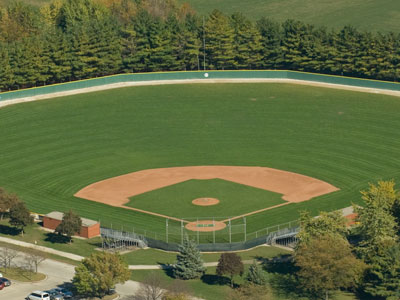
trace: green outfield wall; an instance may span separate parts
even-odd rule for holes
[[[122,74],[64,83],[19,90],[0,93],[0,101],[10,100],[68,91],[80,89],[119,83],[132,82],[158,81],[171,80],[192,80],[194,79],[206,81],[210,79],[290,79],[351,86],[358,87],[379,89],[396,91],[400,91],[400,84],[398,83],[337,76],[317,74],[293,71],[270,70],[266,71],[198,71],[176,72],[143,73],[131,74]]]

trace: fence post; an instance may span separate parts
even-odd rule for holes
[[[168,244],[168,218],[166,218],[166,241]]]
[[[243,217],[244,225],[244,240],[246,243],[247,237],[247,231],[245,230],[247,230],[246,226],[247,228],[246,221],[246,217]]]
[[[183,220],[181,220],[181,244],[183,244]]]
[[[231,219],[229,219],[229,243],[231,243],[232,242],[231,237]]]
[[[213,242],[215,245],[215,230],[213,230]],[[215,221],[213,216],[213,226],[215,229]]]

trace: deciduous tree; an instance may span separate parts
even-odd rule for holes
[[[311,239],[316,238],[319,236],[328,234],[337,235],[344,237],[347,233],[347,229],[346,225],[347,221],[342,215],[341,211],[329,212],[321,212],[318,217],[312,217],[308,212],[304,211],[305,212],[301,212],[300,223],[300,231],[297,236],[299,239],[299,243],[307,243]]]
[[[224,275],[228,275],[230,279],[230,282],[232,288],[234,283],[233,280],[233,276],[238,275],[242,276],[244,271],[244,266],[240,256],[239,256],[235,253],[223,253],[220,257],[217,267],[216,271],[217,275],[221,276]]]
[[[23,235],[25,227],[33,223],[33,219],[30,214],[29,210],[26,207],[24,202],[17,202],[10,210],[10,218],[9,223],[13,226],[17,227],[21,230],[21,234]]]
[[[299,267],[298,276],[303,287],[311,293],[316,294],[324,295],[327,300],[330,292],[342,288],[354,287],[359,281],[364,270],[364,263],[355,257],[347,240],[337,235],[328,235],[313,237],[306,243],[301,243],[295,253],[295,264]]]
[[[79,215],[75,214],[72,210],[67,211],[69,212],[64,213],[61,223],[56,227],[55,232],[60,233],[58,234],[66,235],[69,239],[70,243],[72,240],[72,236],[75,234],[80,232],[82,224],[82,221]]]
[[[130,272],[127,265],[119,254],[115,254],[106,252],[102,252],[98,253],[94,253],[89,257],[84,259],[75,269],[75,274],[72,281],[79,294],[89,296],[98,296],[102,297],[113,288],[114,288],[116,283],[123,283],[128,280],[130,276]]]

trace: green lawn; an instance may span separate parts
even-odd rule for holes
[[[51,248],[61,251],[68,252],[78,255],[83,256],[89,256],[96,248],[101,247],[101,241],[100,237],[97,237],[89,239],[73,238],[73,242],[71,243],[66,242],[65,240],[61,241],[59,237],[51,232],[43,230],[41,226],[37,224],[30,225],[25,228],[25,233],[22,235],[16,230],[8,224],[8,219],[0,220],[0,236],[11,238],[29,243],[34,244]],[[66,260],[66,262],[70,263],[70,260]]]
[[[200,297],[207,300],[221,300],[226,299],[226,296],[230,289],[226,281],[225,282],[221,282],[216,274],[216,267],[211,267],[206,269],[206,274],[200,279],[184,281],[185,283],[194,296]],[[150,273],[154,273],[159,274],[165,286],[171,285],[174,279],[171,277],[171,273],[167,271],[157,270],[136,270],[131,272],[131,279],[140,282],[144,281]],[[341,292],[337,292],[332,299],[335,300],[352,300],[356,299],[353,294]],[[271,296],[271,300],[291,300],[294,298],[287,298],[273,293]],[[244,279],[238,276],[235,276],[234,281],[236,284],[240,284],[244,283]],[[271,278],[273,274],[266,274],[267,278]],[[306,298],[300,298],[303,300],[309,300]],[[245,266],[246,273],[248,266]]]
[[[76,198],[72,194],[93,182],[144,169],[180,166],[215,165],[262,166],[297,172],[329,182],[342,190],[303,203],[292,204],[246,218],[248,233],[267,226],[297,219],[300,210],[320,211],[338,209],[360,201],[359,190],[380,179],[394,179],[400,182],[400,117],[400,99],[395,97],[322,88],[284,84],[194,84],[192,85],[146,86],[104,91],[10,106],[0,109],[0,186],[19,195],[33,212],[46,213],[55,210],[64,212],[71,208],[84,217],[100,221],[105,225],[126,230],[143,228],[161,235],[165,233],[165,219]]]
[[[281,199],[282,195],[261,189],[256,188],[219,179],[211,180],[190,180],[177,184],[135,196],[130,198],[130,202],[125,205],[128,206],[179,218],[196,217],[232,217],[287,202]],[[203,197],[217,198],[220,202],[216,205],[206,206],[205,207],[192,204],[192,200]]]
[[[167,264],[171,264],[176,262],[177,253],[173,252],[168,252],[160,250],[154,249],[142,249],[122,255],[126,262],[130,265],[144,265]],[[281,254],[286,254],[291,252],[279,248],[273,247],[261,246],[250,250],[244,251],[235,252],[244,260],[256,260],[260,258],[269,258],[277,256]],[[202,259],[206,262],[216,262],[219,260],[221,253],[202,253]]]
[[[46,275],[38,272],[38,273],[23,269],[24,268],[10,267],[12,268],[3,269],[5,268],[0,268],[0,272],[3,276],[12,281],[25,282],[34,282],[41,281],[46,279]]]
[[[379,0],[338,0],[334,1],[324,0],[249,0],[245,1],[237,0],[181,0],[181,2],[188,2],[195,10],[201,14],[206,14],[210,12],[214,9],[218,9],[228,14],[235,12],[241,12],[252,19],[257,20],[262,17],[266,17],[281,21],[288,19],[295,19],[321,26],[340,28],[346,25],[351,25],[363,30],[374,31],[389,31],[400,32],[400,2],[397,0],[387,0],[383,1]]]

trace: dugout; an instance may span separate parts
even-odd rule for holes
[[[83,218],[81,218],[82,222],[82,224],[80,232],[75,235],[77,235],[81,237],[88,238],[90,238],[95,237],[100,235],[100,223],[89,219]],[[43,227],[49,229],[55,230],[56,228],[61,222],[64,214],[60,212],[55,211],[45,215],[43,218]]]

